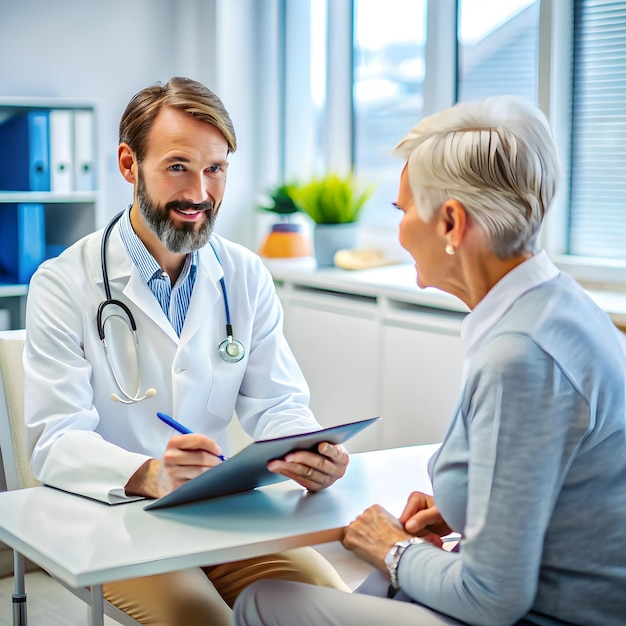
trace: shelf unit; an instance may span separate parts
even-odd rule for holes
[[[50,191],[0,191],[0,211],[6,204],[33,203],[43,204],[45,209],[45,220],[46,244],[64,248],[96,229],[99,195],[97,189],[97,170],[96,109],[93,103],[82,100],[61,98],[15,97],[0,97],[0,125],[13,116],[27,111],[46,110],[91,111],[92,125],[92,165],[95,184],[93,190],[60,192]],[[26,298],[28,291],[28,284],[12,284],[0,275],[0,310],[8,311],[8,324],[9,328],[23,328]],[[7,317],[4,313],[0,318],[0,325]],[[3,145],[1,149],[11,149]]]

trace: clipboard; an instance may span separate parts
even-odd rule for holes
[[[168,494],[147,504],[144,510],[153,510],[247,491],[263,486],[287,480],[284,476],[270,472],[266,466],[270,460],[280,458],[295,450],[316,450],[318,443],[325,442],[337,444],[345,442],[367,427],[377,421],[379,416],[363,420],[326,428],[321,430],[254,442],[229,459],[192,479]]]

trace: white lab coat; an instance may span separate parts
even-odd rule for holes
[[[97,332],[96,313],[104,294],[100,255],[102,230],[87,236],[58,257],[43,264],[31,280],[26,312],[25,385],[25,415],[27,438],[34,476],[44,483],[110,503],[121,497],[129,477],[150,457],[160,458],[173,431],[155,417],[156,411],[166,412],[196,432],[215,438],[228,456],[227,427],[235,410],[245,431],[256,440],[320,428],[308,407],[309,390],[282,333],[282,312],[270,275],[258,257],[245,248],[214,235],[212,239],[222,266],[208,245],[200,251],[196,281],[181,337],[177,336],[158,303],[127,254],[116,225],[106,247],[112,298],[122,300],[131,310],[136,320],[141,367],[141,392],[152,386],[158,395],[130,406],[111,401],[111,394],[118,391]],[[135,393],[137,376],[131,335],[116,317],[106,327],[106,338],[117,364],[116,372],[128,392]],[[246,356],[237,364],[226,363],[218,355],[218,345],[225,337],[225,307],[219,279],[224,274],[235,336],[246,348]]]

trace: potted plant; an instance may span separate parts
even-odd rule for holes
[[[268,200],[258,207],[262,210],[272,212],[279,216],[279,222],[273,224],[270,232],[263,241],[259,249],[259,255],[268,258],[282,258],[305,257],[312,255],[310,243],[301,232],[300,224],[290,222],[290,216],[301,211],[300,207],[295,202],[293,195],[296,185],[283,183],[270,190]]]
[[[290,193],[297,206],[314,221],[314,243],[315,255],[318,265],[325,266],[333,265],[336,252],[341,249],[350,249],[356,247],[357,223],[362,208],[373,192],[373,186],[364,187],[358,184],[353,174],[342,177],[334,173],[329,173],[322,177],[316,177],[307,183],[293,188]]]

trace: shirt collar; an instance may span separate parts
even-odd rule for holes
[[[125,211],[120,219],[120,223],[119,230],[122,241],[131,260],[138,270],[143,280],[147,284],[156,275],[162,274],[163,270],[149,252],[142,241],[135,232],[130,221],[130,207],[129,210]],[[197,251],[187,254],[183,268],[176,282],[181,283],[187,278],[192,267],[195,274],[197,263]]]
[[[558,276],[560,272],[543,250],[516,267],[499,280],[471,312],[464,318],[461,329],[461,334],[466,354],[495,326],[522,295],[532,289]]]

